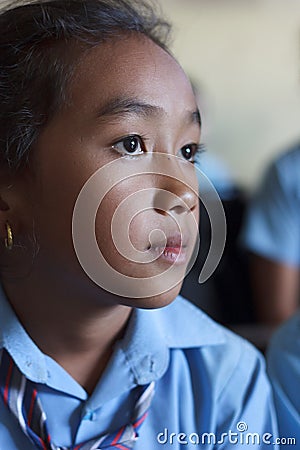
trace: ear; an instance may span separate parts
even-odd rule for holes
[[[9,207],[7,203],[2,199],[1,194],[0,197],[0,215],[3,211],[4,212],[9,210]]]
[[[29,226],[32,226],[32,217],[31,192],[34,187],[32,186],[33,180],[31,173],[25,168],[16,172],[12,173],[0,168],[0,248],[7,237],[7,222],[12,230],[14,241],[21,241],[25,234],[27,237]]]
[[[0,187],[0,246],[4,241],[7,236],[7,222],[16,234],[18,227],[17,219],[19,214],[17,213],[19,200],[18,192],[18,188],[15,187],[12,180],[5,177],[0,172],[0,180],[1,178]]]
[[[6,193],[4,187],[0,187],[0,237],[1,243],[0,245],[5,242],[5,240],[7,237],[7,228],[6,224],[11,222],[11,209],[9,197]]]

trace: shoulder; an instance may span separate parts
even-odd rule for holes
[[[273,388],[280,433],[283,436],[292,436],[299,441],[300,439],[300,397],[297,393],[299,389],[300,367],[300,312],[279,328],[272,338],[267,354],[267,366],[268,372]]]
[[[291,194],[295,193],[299,199],[300,197],[300,180],[299,176],[300,156],[300,144],[295,145],[287,151],[279,155],[270,165],[267,171],[266,175],[266,179],[271,183],[283,190],[288,190]]]
[[[275,347],[281,350],[286,351],[291,348],[295,348],[299,349],[300,345],[300,311],[298,311],[293,317],[288,320],[276,330],[271,339],[270,347]]]
[[[287,372],[287,367],[296,366],[300,375],[300,312],[299,312],[281,326],[277,330],[272,337],[267,353],[268,365],[272,367],[272,371],[278,372],[283,374]]]
[[[294,395],[295,384],[298,384],[300,373],[300,312],[299,312],[285,323],[276,331],[271,340],[267,353],[267,360],[268,372],[273,385],[277,389],[285,391],[285,395],[289,397],[291,402],[297,402],[297,407],[300,412],[300,397],[296,399]]]
[[[300,237],[300,216],[299,212],[300,204],[300,179],[299,175],[300,159],[300,147],[298,146],[293,148],[279,157],[270,165],[263,178],[261,183],[251,199],[245,218],[244,223],[240,237],[240,242],[246,249],[271,260],[294,265],[299,265],[300,261],[299,251]]]
[[[260,353],[247,341],[214,321],[203,312],[188,301],[179,296],[173,304],[161,311],[163,319],[166,338],[169,348],[186,350],[185,349],[193,350],[194,358],[200,358],[207,371],[211,373],[211,377],[224,384],[233,376],[241,379],[241,381],[248,377],[251,370],[256,370],[258,366],[264,368],[264,360]]]
[[[148,357],[154,361],[151,371],[147,376],[152,381],[154,376],[158,379],[167,371],[172,371],[179,361],[191,373],[196,383],[202,383],[204,372],[208,378],[214,390],[220,392],[227,383],[236,390],[235,382],[244,385],[254,374],[264,370],[264,361],[261,355],[250,343],[218,324],[190,302],[179,296],[171,304],[160,309],[148,310],[137,309],[122,345],[130,364],[135,366],[135,372],[139,372],[143,372],[143,382],[145,382],[145,365],[138,371],[137,366],[144,360],[146,351]]]
[[[202,430],[217,429],[225,432],[229,429],[235,430],[240,419],[246,422],[251,429],[258,432],[268,423],[272,424],[273,411],[270,386],[265,373],[264,359],[251,344],[215,322],[194,305],[179,296],[170,305],[160,309],[150,310],[138,310],[135,320],[136,330],[130,344],[133,350],[127,349],[127,360],[134,369],[136,380],[144,383],[157,380],[156,390],[158,394],[157,398],[166,398],[169,394],[174,410],[181,411],[184,398],[184,414],[181,419],[188,429],[192,428]],[[150,359],[151,367],[147,370],[147,363]],[[164,408],[159,401],[159,411]],[[141,364],[137,361],[140,353]]]
[[[169,371],[176,370],[178,380],[192,380],[194,398],[209,398],[212,406],[215,410],[218,417],[222,416],[224,420],[237,420],[237,415],[242,413],[242,418],[250,424],[255,422],[255,417],[257,406],[261,408],[256,420],[263,421],[268,414],[272,415],[272,397],[270,385],[266,374],[264,358],[252,344],[215,322],[198,309],[181,298],[177,298],[171,309],[179,312],[178,317],[185,320],[188,325],[181,330],[176,323],[168,325],[169,333],[173,335],[177,332],[177,337],[168,343],[171,347]],[[191,330],[195,334],[190,346],[187,346],[186,337],[182,346],[178,335],[184,333],[189,334]],[[195,329],[198,321],[197,337]]]
[[[297,143],[299,144],[293,146],[283,153],[280,154],[276,159],[274,163],[274,165],[278,167],[279,168],[284,168],[282,169],[288,168],[292,168],[290,169],[295,170],[294,167],[295,162],[300,162],[300,143]]]

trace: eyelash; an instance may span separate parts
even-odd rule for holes
[[[147,139],[145,136],[135,135],[128,135],[119,140],[112,145],[112,148],[119,152],[121,155],[125,156],[129,156],[133,157],[134,156],[139,156],[137,155],[142,154],[146,151],[144,143]],[[129,145],[133,143],[134,139],[135,140],[139,143],[141,150],[140,152],[136,154],[131,154],[125,147],[125,150],[121,150],[116,147],[120,144],[124,144],[126,140]]]
[[[201,154],[206,151],[205,146],[204,144],[187,144],[187,145],[181,148],[180,151],[181,151],[190,147],[192,147],[193,148],[192,153],[192,160],[187,159],[185,160],[193,164],[197,162],[197,157]]]
[[[115,142],[111,147],[118,152],[123,156],[135,157],[142,154],[146,151],[145,145],[145,141],[148,139],[144,136],[136,135],[129,135]],[[186,150],[191,147],[192,149],[191,154],[192,160],[186,158],[185,159],[193,164],[196,162],[196,157],[205,151],[205,146],[202,144],[189,143],[181,148],[180,151]],[[139,145],[141,151],[135,154],[133,154],[136,150],[131,153],[128,149],[121,150],[116,147],[121,143],[124,147],[124,143],[134,146],[135,144]]]

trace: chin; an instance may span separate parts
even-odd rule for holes
[[[155,309],[164,307],[168,305],[173,302],[178,295],[180,291],[182,283],[180,283],[167,291],[155,296],[140,298],[123,298],[122,304],[127,306],[139,308],[144,309]]]

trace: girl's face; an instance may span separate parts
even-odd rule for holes
[[[144,36],[132,36],[102,44],[88,52],[79,62],[70,86],[68,102],[43,131],[34,150],[33,169],[35,176],[31,193],[36,234],[40,247],[33,269],[41,276],[53,277],[57,282],[68,283],[70,289],[77,293],[84,292],[87,299],[89,292],[106,303],[120,303],[143,307],[157,307],[169,303],[177,294],[196,240],[198,215],[197,180],[192,162],[200,140],[200,126],[196,103],[189,82],[176,60]],[[105,195],[96,213],[95,230],[98,246],[105,259],[117,273],[136,279],[144,278],[143,292],[116,277],[119,293],[123,290],[124,296],[112,294],[101,289],[87,277],[77,259],[72,238],[72,217],[75,203],[82,188],[94,173],[100,168],[95,195],[101,197],[105,189]],[[111,175],[111,186],[106,185]],[[82,239],[87,238],[83,229]],[[115,177],[119,181],[114,185]]]

